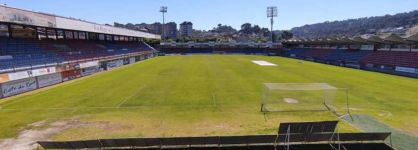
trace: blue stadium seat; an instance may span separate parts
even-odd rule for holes
[[[20,68],[38,66],[61,63],[63,62],[97,58],[101,57],[118,55],[135,53],[143,51],[149,51],[153,49],[141,41],[140,43],[134,42],[113,42],[97,41],[75,40],[43,40],[29,39],[7,38],[0,38],[0,56],[12,56],[12,59],[6,59],[0,60],[0,71],[6,71]]]

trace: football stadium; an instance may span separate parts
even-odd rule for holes
[[[0,115],[0,149],[273,149],[294,150],[298,149],[337,150],[395,149],[404,150],[416,149],[418,144],[418,34],[403,36],[392,34],[381,36],[377,35],[302,39],[287,39],[280,42],[253,43],[249,42],[231,42],[227,43],[209,42],[165,42],[160,34],[123,28],[41,12],[0,5]]]

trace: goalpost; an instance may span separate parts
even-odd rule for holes
[[[347,89],[343,89],[334,87],[326,83],[264,83],[263,88],[262,94],[261,109],[262,112],[286,112],[309,111],[330,111],[340,116],[350,113],[349,112],[348,93]]]

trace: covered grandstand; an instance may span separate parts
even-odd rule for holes
[[[100,71],[107,70],[124,65],[134,63],[154,56],[157,51],[142,40],[147,39],[160,39],[159,35],[98,24],[82,20],[70,18],[49,14],[31,11],[5,6],[0,6],[0,82],[2,91],[0,98],[11,96],[39,88],[59,83],[80,77],[93,74]]]
[[[212,53],[219,54],[219,53],[226,54],[251,54],[262,55],[266,54],[277,55],[277,53],[283,46],[279,43],[269,43],[239,42],[233,42],[227,43],[215,42],[199,43],[195,42],[181,43],[176,43],[161,43],[161,52],[168,54],[214,54]]]
[[[283,41],[283,45],[289,50],[283,53],[284,56],[291,57],[319,62],[336,65],[362,69],[413,77],[418,77],[418,34],[412,35],[405,38],[395,34],[387,34],[389,35],[378,36],[374,35],[358,36],[350,38],[345,37],[339,38],[315,39],[303,39],[295,40],[295,39]]]

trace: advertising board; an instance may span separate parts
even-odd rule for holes
[[[37,89],[37,83],[35,78],[26,78],[28,79],[24,79],[13,81],[12,81],[5,83],[2,84],[2,95],[5,97],[16,95],[22,93],[36,89]]]
[[[3,83],[9,81],[9,77],[8,74],[0,74],[0,83]]]
[[[52,85],[57,84],[62,82],[62,78],[60,73],[53,73],[55,74],[51,74],[40,76],[37,77],[37,80],[39,88],[40,88]]]
[[[90,67],[81,69],[81,76],[85,76],[93,74],[99,71],[99,67],[97,66],[93,66],[95,67]]]
[[[399,66],[395,67],[395,70],[399,72],[416,73],[416,69],[415,68],[403,67],[397,67]]]
[[[31,77],[32,75],[31,76],[31,71],[21,71],[19,72],[10,73],[9,72],[8,77],[10,81],[15,80],[17,80]]]
[[[65,71],[61,72],[62,80],[65,81],[71,80],[74,79],[81,77],[81,71],[79,70],[67,70],[69,71]]]
[[[135,63],[135,57],[131,57],[130,56],[129,61],[130,64]]]
[[[115,60],[107,62],[107,68],[108,70],[122,66],[123,66],[123,60]]]
[[[97,61],[92,61],[88,62],[80,63],[79,66],[81,68],[85,68],[97,66],[99,65],[99,62]]]
[[[56,68],[54,67],[47,67],[49,68],[45,68],[35,69],[30,72],[32,72],[32,76],[40,76],[50,74],[56,73]]]
[[[65,71],[74,70],[76,68],[74,64],[68,64],[70,65],[66,65],[58,66],[57,68],[57,72],[61,72]]]

